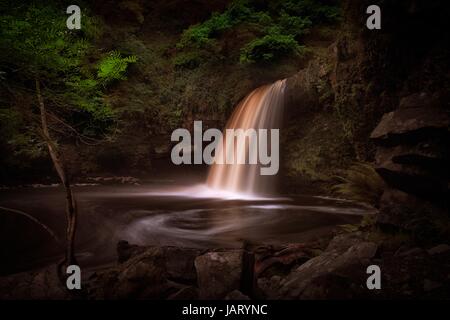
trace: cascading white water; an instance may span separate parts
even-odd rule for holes
[[[284,92],[286,80],[280,80],[270,85],[267,85],[257,88],[241,101],[235,109],[226,126],[226,129],[268,129],[277,129],[281,124],[284,102]],[[274,183],[274,176],[264,176],[260,174],[260,164],[239,164],[235,162],[234,164],[222,164],[214,163],[211,168],[207,180],[207,184],[209,188],[227,192],[252,194],[269,193],[273,191]],[[215,157],[222,159],[226,157],[229,152],[236,154],[235,150],[230,150],[230,148],[236,149],[237,144],[227,144],[224,138],[218,146]],[[247,151],[243,156],[249,156]]]

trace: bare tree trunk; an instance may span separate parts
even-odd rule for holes
[[[74,251],[74,243],[77,224],[77,208],[75,199],[72,193],[71,184],[62,160],[56,146],[49,133],[45,106],[41,92],[40,83],[38,79],[35,79],[37,99],[39,104],[41,122],[44,139],[46,140],[47,146],[54,167],[65,189],[66,195],[66,215],[67,219],[66,242],[66,247],[65,258],[58,267],[60,278],[64,278],[63,274],[65,274],[65,269],[68,265],[77,264]],[[64,268],[64,270],[60,269]]]

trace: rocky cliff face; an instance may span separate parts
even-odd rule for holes
[[[337,39],[323,56],[314,58],[306,68],[288,80],[289,106],[290,112],[300,114],[296,119],[298,127],[308,127],[311,119],[322,119],[316,123],[323,128],[301,131],[298,145],[302,152],[291,154],[291,158],[298,157],[297,166],[301,168],[298,179],[303,179],[309,171],[333,174],[353,160],[373,162],[388,186],[381,200],[380,207],[379,223],[403,228],[414,231],[433,229],[430,225],[445,224],[448,193],[448,158],[449,62],[449,47],[440,34],[449,24],[439,9],[443,3],[426,3],[418,1],[404,1],[400,3],[380,2],[382,11],[382,30],[368,30],[365,26],[365,9],[370,3],[366,1],[349,1],[344,4],[344,19]],[[321,179],[320,175],[309,174],[314,180]],[[331,113],[333,117],[325,118],[324,113]],[[326,133],[330,127],[334,129],[332,133]],[[320,152],[316,152],[318,143]],[[441,231],[448,236],[448,231]]]
[[[449,110],[449,77],[447,72],[449,64],[448,54],[449,50],[447,43],[439,36],[439,29],[445,27],[446,19],[442,17],[438,6],[415,1],[409,1],[399,5],[388,7],[394,15],[388,15],[391,20],[387,20],[387,33],[384,40],[391,45],[387,50],[378,54],[378,60],[384,59],[385,67],[381,70],[389,82],[383,85],[392,88],[392,94],[395,98],[394,110],[383,115],[370,137],[376,144],[375,164],[377,172],[383,177],[389,186],[381,198],[378,223],[383,226],[393,226],[409,232],[420,242],[447,241],[450,237],[448,225],[448,190],[449,176],[448,172]],[[384,79],[378,76],[378,82],[383,83]]]
[[[449,180],[448,165],[449,161],[448,152],[449,124],[450,124],[448,112],[445,108],[445,102],[437,97],[431,97],[424,92],[405,97],[400,102],[398,109],[384,115],[381,121],[370,136],[377,144],[376,158],[375,162],[377,171],[385,180],[389,186],[382,196],[378,221],[381,225],[394,225],[413,232],[419,241],[430,241],[450,236],[449,230],[438,226],[448,219],[448,190]]]

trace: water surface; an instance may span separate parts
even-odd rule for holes
[[[337,225],[359,222],[364,214],[370,214],[369,209],[347,201],[312,196],[276,197],[240,196],[239,194],[215,192],[201,185],[190,187],[176,187],[167,182],[136,186],[122,185],[74,187],[74,191],[78,200],[79,218],[76,247],[80,265],[90,267],[102,265],[116,261],[116,243],[122,239],[139,245],[169,245],[204,248],[219,247],[241,247],[244,241],[255,243],[271,243],[302,242],[317,239],[329,233]],[[38,226],[24,217],[0,210],[1,270],[3,274],[25,270],[57,261],[62,257],[63,248],[58,246],[54,240]],[[21,210],[30,214],[49,226],[60,238],[64,239],[65,217],[64,191],[59,187],[48,187],[44,188],[23,188],[0,191],[0,206]]]

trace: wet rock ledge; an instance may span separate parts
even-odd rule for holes
[[[190,248],[173,247],[137,246],[121,240],[117,245],[118,260],[115,266],[84,275],[82,292],[74,295],[63,288],[58,281],[54,266],[35,272],[23,273],[0,278],[0,298],[5,299],[87,299],[91,300],[118,299],[167,299],[171,300],[212,299],[242,300],[255,299],[405,299],[450,298],[450,245],[443,243],[427,247],[418,247],[394,241],[380,239],[379,235],[361,231],[337,234],[329,243],[288,244],[276,246],[270,245],[249,245],[240,249],[214,249],[206,250]],[[366,268],[373,263],[381,267],[381,290],[368,290]]]
[[[415,247],[404,243],[400,245],[391,240],[376,239],[377,235],[361,231],[338,234],[327,244],[320,243],[248,246],[241,249],[221,249],[207,250],[173,247],[141,247],[122,241],[118,244],[118,264],[114,267],[94,274],[88,279],[86,298],[91,299],[219,299],[236,300],[259,299],[355,299],[366,298],[370,299],[401,298],[445,298],[450,296],[450,246],[446,244],[434,245],[428,248]],[[366,283],[368,275],[366,271],[368,266],[374,264],[380,266],[382,273],[382,290],[368,290]]]
[[[350,236],[345,235],[334,238],[324,250],[320,250],[316,244],[288,244],[281,246],[257,246],[252,248],[204,250],[174,247],[139,247],[123,241],[118,243],[118,265],[111,269],[93,274],[88,281],[88,297],[92,299],[203,299],[276,299],[327,298],[331,295],[339,297],[341,288],[344,292],[351,286],[365,285],[364,279],[366,267],[376,254],[378,245],[373,242],[363,241],[356,235]],[[337,292],[322,288],[324,280],[333,282]]]

